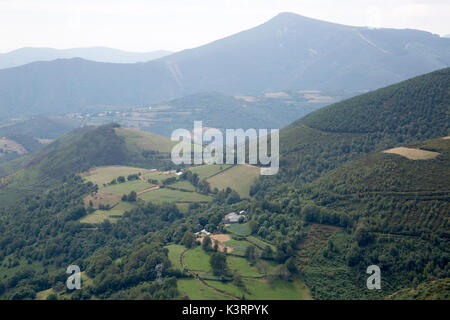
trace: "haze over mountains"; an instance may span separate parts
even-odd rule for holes
[[[262,25],[194,49],[186,50],[147,63],[131,64],[118,64],[87,61],[79,58],[33,63],[18,67],[0,70],[0,116],[7,118],[40,114],[73,112],[103,108],[110,106],[126,106],[145,105],[200,92],[215,91],[231,94],[254,94],[289,89],[326,89],[355,91],[371,90],[450,65],[450,39],[419,30],[374,29],[341,25],[317,20],[290,13],[282,13]]]
[[[162,50],[147,52],[130,52],[111,48],[103,47],[74,48],[70,49],[39,48],[31,47],[25,47],[5,53],[0,54],[0,69],[14,67],[38,61],[49,61],[59,59],[81,58],[92,61],[118,63],[126,63],[147,62],[171,54],[169,51]]]

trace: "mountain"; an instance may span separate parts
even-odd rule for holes
[[[116,64],[87,61],[79,58],[58,60],[47,62],[37,62],[18,67],[0,70],[0,116],[7,117],[47,113],[61,113],[100,108],[108,106],[141,106],[206,91],[216,91],[234,95],[243,95],[291,89],[344,89],[350,91],[371,90],[421,74],[445,67],[450,65],[450,40],[427,32],[415,30],[377,29],[341,25],[308,18],[293,13],[282,13],[262,25],[213,42],[197,48],[182,51],[150,62],[135,64]]]
[[[74,48],[70,49],[37,48],[31,47],[25,47],[1,54],[0,55],[0,69],[9,68],[27,64],[32,62],[41,61],[49,61],[59,59],[81,58],[92,61],[118,63],[128,63],[145,62],[160,58],[172,53],[168,51],[162,50],[147,52],[131,52],[115,49],[103,47]]]

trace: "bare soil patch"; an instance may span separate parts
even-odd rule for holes
[[[398,148],[394,148],[382,151],[383,153],[396,154],[400,155],[412,160],[426,160],[435,158],[441,153],[418,149],[402,147],[396,147]]]

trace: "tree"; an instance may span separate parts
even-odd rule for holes
[[[205,236],[202,242],[202,246],[203,250],[207,252],[212,250],[212,242],[210,237],[209,236]]]
[[[135,202],[137,199],[137,193],[135,191],[131,191],[127,198],[128,198],[128,202]]]
[[[211,256],[210,259],[210,264],[212,268],[213,272],[213,274],[217,276],[226,275],[228,270],[227,271],[226,255],[222,253],[218,252],[214,252]]]
[[[239,195],[236,191],[232,190],[229,194],[227,200],[227,204],[232,204],[240,201],[241,200]]]
[[[213,250],[216,252],[218,252],[219,247],[219,243],[217,239],[216,241],[215,239],[214,244]]]
[[[297,267],[295,263],[295,259],[292,257],[288,259],[285,264],[286,267],[291,274],[296,274],[298,272]]]
[[[255,247],[251,245],[247,247],[245,253],[245,257],[252,263],[254,263],[256,259],[256,254]]]
[[[258,223],[254,220],[250,220],[248,225],[252,234],[253,234],[257,231],[259,227]]]
[[[261,258],[268,260],[272,260],[273,258],[273,252],[272,248],[268,245],[266,245],[262,253],[261,254]]]
[[[181,241],[183,245],[187,248],[192,248],[195,243],[195,237],[193,233],[189,231],[186,231]]]

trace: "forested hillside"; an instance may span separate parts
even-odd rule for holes
[[[449,247],[448,241],[450,185],[449,168],[449,140],[445,138],[449,129],[450,84],[449,69],[444,69],[335,104],[315,112],[282,130],[280,141],[281,150],[280,175],[261,178],[251,189],[259,203],[254,210],[258,222],[263,225],[258,232],[263,238],[294,239],[298,231],[291,226],[303,223],[315,223],[335,226],[340,230],[328,237],[326,245],[308,257],[308,264],[299,258],[298,263],[303,266],[306,282],[316,298],[342,298],[381,297],[385,293],[441,277],[448,277]],[[371,292],[365,288],[365,267],[375,263],[381,266],[387,288],[382,292]],[[380,152],[398,146],[404,146],[408,149],[429,151],[439,154],[426,160],[413,160],[401,155]],[[291,242],[292,250],[298,248],[300,242]],[[418,142],[428,138],[439,138],[431,141]],[[393,123],[391,117],[398,121]]]

